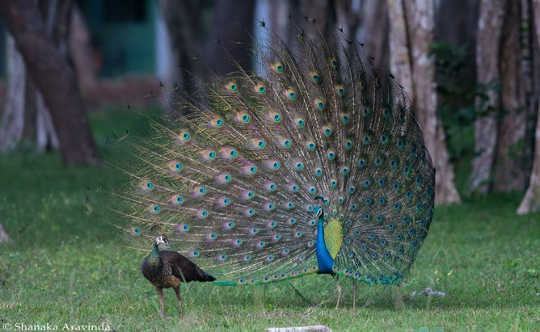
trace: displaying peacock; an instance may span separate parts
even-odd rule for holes
[[[260,64],[265,70],[259,75],[238,68],[238,72],[208,84],[202,102],[184,97],[177,107],[190,111],[175,123],[155,124],[157,137],[138,149],[138,170],[131,173],[135,188],[124,195],[132,207],[128,214],[132,227],[126,229],[145,241],[144,247],[159,234],[166,233],[172,246],[216,278],[215,285],[257,285],[317,273],[348,277],[368,283],[399,284],[410,267],[427,234],[432,219],[434,200],[434,170],[419,127],[402,88],[393,79],[392,75],[373,68],[363,55],[361,46],[318,37],[312,40],[301,33],[294,48],[275,44],[263,47]],[[339,283],[338,305],[341,296]]]

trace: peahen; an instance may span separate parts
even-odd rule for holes
[[[165,313],[165,299],[163,293],[163,288],[173,288],[176,294],[180,313],[182,310],[182,302],[180,292],[180,284],[193,281],[206,282],[214,281],[216,279],[202,270],[195,264],[188,259],[177,252],[160,250],[158,245],[162,244],[168,247],[168,238],[164,235],[160,235],[155,239],[151,253],[145,257],[141,265],[141,271],[145,278],[151,282],[155,287],[160,298],[161,310],[161,316],[164,317]]]
[[[135,188],[124,196],[133,204],[129,216],[136,231],[148,239],[164,232],[177,250],[216,277],[215,285],[253,285],[289,279],[315,273],[347,277],[367,283],[399,284],[410,267],[428,232],[432,218],[434,201],[434,170],[419,127],[403,90],[390,74],[372,67],[362,54],[361,44],[341,43],[339,39],[309,38],[301,33],[294,48],[275,44],[262,47],[261,75],[241,69],[225,78],[217,78],[207,85],[201,102],[185,96],[178,105],[187,114],[173,123],[155,124],[156,138],[138,148],[139,169],[131,173]],[[338,281],[338,307],[341,297],[341,288]]]

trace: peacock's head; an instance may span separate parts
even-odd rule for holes
[[[324,211],[322,206],[318,205],[314,208],[313,212],[317,219],[324,219]],[[319,200],[324,201],[324,198],[320,196],[318,196],[314,199],[316,200],[321,199]]]
[[[159,246],[161,243],[165,248],[169,247],[169,243],[167,238],[166,235],[162,234],[155,238],[154,244],[157,246]]]

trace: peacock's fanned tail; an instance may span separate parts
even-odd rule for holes
[[[180,107],[192,111],[176,124],[155,124],[157,138],[138,148],[139,169],[133,173],[134,189],[124,195],[133,208],[127,213],[133,226],[127,230],[149,239],[160,233],[166,233],[175,248],[217,278],[217,282],[226,285],[254,284],[290,278],[318,271],[316,252],[317,220],[313,213],[315,207],[322,203],[328,228],[325,234],[328,250],[334,257],[333,272],[373,283],[398,283],[411,265],[428,231],[432,219],[434,198],[434,170],[419,128],[402,90],[389,74],[372,69],[354,45],[330,47],[323,39],[309,40],[301,38],[294,52],[282,45],[263,47],[263,64],[267,69],[264,77],[243,71],[209,84],[205,100],[198,103],[185,99]]]

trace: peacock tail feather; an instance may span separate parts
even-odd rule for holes
[[[256,284],[292,278],[312,273],[337,273],[370,283],[398,283],[410,267],[427,234],[432,219],[434,199],[434,168],[423,141],[422,134],[402,89],[389,74],[376,70],[363,58],[361,49],[353,45],[342,46],[338,40],[333,48],[321,38],[313,39],[299,38],[294,52],[282,44],[265,46],[261,63],[267,70],[264,76],[246,72],[240,68],[238,72],[209,84],[203,102],[183,98],[180,107],[191,111],[173,124],[154,124],[157,138],[138,148],[139,168],[132,173],[133,185],[123,196],[131,205],[127,215],[131,225],[126,231],[148,242],[158,234],[165,232],[174,248],[217,278],[216,283],[224,285]],[[328,258],[327,269],[322,269],[320,254]],[[317,209],[324,210],[324,217],[317,218]],[[317,240],[318,229],[325,234]]]

